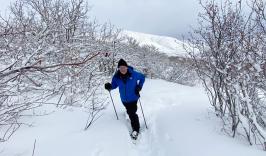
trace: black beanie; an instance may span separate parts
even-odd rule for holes
[[[125,60],[121,59],[120,59],[118,63],[118,68],[121,66],[128,66]]]

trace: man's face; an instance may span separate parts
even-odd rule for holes
[[[126,66],[120,66],[119,69],[120,73],[124,75],[128,72],[127,71],[128,67]]]

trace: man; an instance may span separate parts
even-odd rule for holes
[[[105,89],[109,91],[118,87],[119,87],[119,91],[121,100],[126,109],[126,110],[131,122],[132,129],[131,138],[136,139],[138,135],[140,127],[138,115],[136,114],[137,110],[137,102],[140,96],[139,93],[141,90],[143,86],[145,80],[145,76],[142,74],[133,70],[133,67],[127,65],[126,61],[122,59],[120,59],[118,63],[118,70],[113,77],[111,83],[106,83],[105,85]]]

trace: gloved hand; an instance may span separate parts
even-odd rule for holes
[[[138,85],[137,85],[135,89],[136,96],[137,94],[139,96],[140,95],[139,92],[140,92],[142,88]]]
[[[105,83],[105,89],[109,91],[111,91],[112,87],[113,86],[109,83]]]

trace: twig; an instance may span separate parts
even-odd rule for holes
[[[35,138],[34,145],[32,155],[33,156],[34,156],[35,150],[36,140]]]

